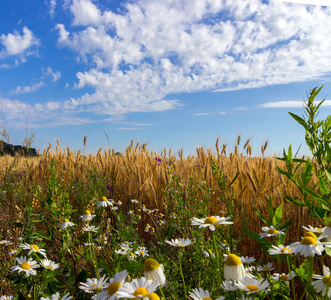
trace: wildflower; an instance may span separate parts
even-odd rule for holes
[[[83,229],[83,231],[88,232],[95,232],[99,230],[99,228],[94,226],[85,226]]]
[[[1,296],[0,300],[12,300],[13,298],[13,296],[9,296],[3,295],[5,296]]]
[[[31,245],[26,243],[22,245],[19,246],[26,250],[31,250],[28,253],[28,255],[31,255],[31,253],[39,253],[45,257],[46,259],[46,253],[44,249],[40,249],[37,245],[33,244],[32,243]]]
[[[309,227],[302,226],[302,228],[309,232],[312,232],[316,234],[321,234],[323,232],[323,228],[315,227],[314,227],[310,225],[307,226]]]
[[[177,247],[184,247],[188,246],[192,244],[192,241],[191,240],[187,238],[188,239],[181,238],[183,239],[174,239],[176,240],[172,239],[171,241],[164,241],[167,243],[172,246]]]
[[[254,257],[250,257],[246,256],[247,257],[240,257],[241,262],[244,264],[246,263],[247,264],[254,262],[256,259]]]
[[[194,217],[191,219],[191,225],[198,225],[200,229],[201,228],[208,228],[213,231],[215,230],[217,225],[229,224],[233,224],[233,222],[229,222],[228,220],[232,217],[226,217],[228,218],[216,216],[212,216],[203,219],[199,219]]]
[[[0,243],[0,245],[9,245],[13,243],[7,240],[1,240]]]
[[[115,250],[115,253],[122,255],[126,255],[132,250],[131,248],[127,246],[128,247],[123,247],[122,245],[119,250]]]
[[[314,274],[313,277],[313,279],[318,279],[315,281],[313,281],[312,285],[313,285],[317,292],[318,293],[322,292],[322,296],[327,296],[329,299],[331,296],[331,287],[330,270],[328,267],[324,266],[323,267],[323,276],[321,275]]]
[[[206,257],[215,258],[215,255],[209,248],[208,251],[205,251],[204,249],[203,253],[205,256]]]
[[[148,256],[148,249],[145,247],[139,247],[135,252],[135,253],[137,256],[141,256],[143,257]]]
[[[48,259],[44,259],[40,261],[40,265],[45,268],[50,270],[54,270],[53,271],[59,268],[59,264],[56,263]]]
[[[270,255],[289,255],[293,254],[293,253],[292,249],[288,246],[281,245],[277,246],[272,245],[271,247],[274,249],[268,249],[269,256]]]
[[[131,251],[128,255],[128,260],[131,261],[135,260],[135,259],[137,256],[132,252]]]
[[[155,259],[151,258],[147,258],[144,263],[144,275],[146,278],[146,279],[154,281],[155,280],[159,280],[157,281],[162,285],[166,284],[166,279],[164,273],[164,268],[163,264],[159,264]]]
[[[29,277],[29,275],[36,275],[36,271],[34,269],[38,268],[39,266],[39,264],[35,261],[31,259],[26,260],[28,259],[26,257],[22,257],[22,255],[20,258],[16,257],[16,259],[19,264],[10,268],[12,272],[17,271],[20,273],[21,272],[25,272],[27,277]]]
[[[238,280],[244,277],[245,277],[245,270],[243,265],[240,259],[237,255],[231,253],[226,257],[225,261],[224,270],[224,276],[225,280]]]
[[[119,206],[123,204],[121,201],[119,201],[115,203],[117,204],[115,205],[119,205]]]
[[[245,268],[246,275],[244,276],[251,278],[255,278],[256,280],[256,276],[251,273],[254,272],[255,268],[256,267],[251,266],[249,267],[245,267]]]
[[[108,279],[107,277],[105,280],[105,276],[107,275],[105,275],[98,280],[97,278],[87,278],[86,282],[84,283],[80,282],[80,284],[79,288],[83,290],[86,293],[92,293],[97,291],[101,289]]]
[[[135,214],[134,213],[134,211],[132,210],[130,210],[126,213],[129,215]]]
[[[130,282],[127,282],[118,290],[117,295],[118,298],[144,299],[150,295],[155,292],[155,291],[159,285],[158,279],[154,281],[148,280],[144,277],[139,278],[141,279],[134,279]]]
[[[193,289],[192,292],[189,292],[189,296],[195,300],[213,300],[210,297],[209,291],[207,290],[205,290],[205,291],[201,288],[197,289]],[[221,296],[221,297],[216,298],[216,300],[223,300],[226,298]]]
[[[238,289],[236,285],[235,284],[236,281],[234,280],[227,280],[222,282],[221,287],[226,291],[236,291]]]
[[[115,200],[111,199],[108,199],[104,196],[101,197],[101,198],[96,204],[97,207],[104,207],[111,206],[113,205],[113,201]]]
[[[134,199],[132,199],[131,202],[135,204],[138,204],[139,203],[138,200]]]
[[[60,300],[59,296],[60,298],[60,296],[58,292],[57,293],[51,296],[51,298],[48,297],[44,298],[46,297],[41,297],[41,300]],[[67,294],[65,294],[61,300],[68,300],[72,299],[72,298],[68,292]]]
[[[321,239],[325,238],[326,236],[327,240],[330,240],[331,238],[331,220],[327,222],[327,226],[323,228],[322,228],[321,232],[322,230],[322,234]]]
[[[13,255],[17,253],[17,250],[9,249],[11,250],[7,253],[10,255]]]
[[[93,246],[95,244],[93,243],[84,243],[85,246]]]
[[[84,221],[90,221],[97,215],[91,215],[91,212],[89,210],[85,210],[85,215],[80,216],[80,218]]]
[[[270,285],[268,281],[264,281],[264,279],[262,278],[258,280],[257,279],[249,278],[245,277],[237,282],[236,284],[238,287],[238,288],[247,292],[247,294],[257,293],[258,292],[264,290],[270,286],[268,285]]]
[[[111,210],[118,210],[118,207],[116,206],[111,206]]]
[[[270,263],[268,263],[265,265],[259,266],[257,267],[257,271],[261,272],[270,271],[274,270],[273,264],[269,262]]]
[[[64,219],[64,223],[61,224],[60,229],[65,229],[69,226],[71,226],[71,227],[75,225],[75,224],[71,222],[67,219]]]
[[[301,241],[299,242],[294,243],[290,244],[290,248],[294,251],[295,254],[301,253],[300,254],[306,257],[310,256],[321,255],[324,250],[324,246],[326,245],[330,246],[331,242],[320,242],[321,237],[317,239],[311,236],[311,234],[303,237]]]
[[[158,220],[157,223],[157,224],[161,226],[162,225],[166,223],[162,220]]]
[[[109,279],[109,284],[105,283],[102,288],[105,290],[97,294],[97,299],[104,300],[115,300],[117,296],[117,293],[119,289],[124,283],[128,275],[128,273],[125,269],[124,271],[115,274],[114,278]]]
[[[272,226],[268,227],[262,227],[263,232],[264,231],[261,235],[260,233],[260,238],[267,237],[269,237],[279,235],[285,235],[284,230],[285,229],[281,230],[278,230],[276,229]]]
[[[270,277],[273,279],[277,281],[279,281],[283,282],[288,285],[289,285],[289,281],[293,279],[296,275],[294,271],[291,271],[291,272],[287,274],[283,273],[282,274],[276,273],[275,273]]]

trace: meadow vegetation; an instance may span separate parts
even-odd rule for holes
[[[220,147],[218,138],[214,149],[196,148],[196,155],[184,157],[182,149],[177,154],[166,148],[160,153],[148,150],[147,145],[131,142],[124,153],[116,153],[114,149],[100,150],[94,155],[61,147],[58,140],[54,150],[51,145],[36,157],[0,157],[0,188],[0,295],[5,299],[51,299],[113,299],[118,298],[153,299],[250,299],[321,299],[331,296],[328,246],[330,222],[331,118],[316,121],[319,105],[313,101],[321,88],[312,90],[305,105],[306,119],[292,114],[293,118],[305,128],[306,142],[312,152],[311,158],[296,158],[290,145],[281,158],[264,156],[268,142],[261,146],[261,156],[251,157],[251,140],[242,142],[240,135],[233,150],[224,144]],[[150,275],[148,271],[155,271],[158,276]],[[316,285],[313,279],[323,281]],[[292,244],[300,241],[300,245]]]

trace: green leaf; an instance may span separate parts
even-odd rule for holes
[[[331,247],[326,246],[325,249],[326,254],[330,256],[331,256]]]
[[[51,240],[51,236],[49,234],[49,236],[43,233],[44,232],[37,231],[35,232],[34,233],[34,234],[42,238],[47,240]]]
[[[260,235],[256,234],[256,233],[246,229],[243,229],[244,233],[255,241],[259,244],[260,244],[262,249],[266,252],[268,251],[268,250],[271,246],[271,242],[264,238],[262,238],[261,240]]]
[[[272,223],[274,227],[279,226],[280,223],[281,225],[282,215],[282,204],[275,210],[274,215],[272,219]]]
[[[304,204],[302,202],[291,197],[286,195],[283,195],[285,199],[294,204],[298,206],[304,206]]]
[[[256,214],[265,224],[270,225],[268,220],[264,217],[256,207],[253,207],[253,210],[254,208]]]

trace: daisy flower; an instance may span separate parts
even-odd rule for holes
[[[224,271],[224,276],[225,280],[229,281],[230,280],[238,280],[242,278],[246,275],[245,269],[240,259],[237,255],[233,254],[230,253],[230,254],[226,256],[225,260]]]
[[[309,232],[313,232],[314,233],[319,234],[323,232],[323,228],[315,227],[311,226],[313,225],[308,225],[308,227],[302,226],[302,228]]]
[[[22,255],[20,258],[16,257],[16,261],[20,264],[10,268],[12,272],[17,271],[20,273],[21,272],[25,272],[26,276],[29,277],[29,275],[36,275],[36,271],[34,269],[38,268],[39,266],[39,264],[35,261],[31,259],[26,260],[28,259],[26,257],[22,257]]]
[[[48,259],[44,259],[40,261],[40,265],[45,268],[53,271],[59,268],[59,264],[56,263]]]
[[[247,257],[249,256],[243,257],[244,256],[240,257],[241,262],[244,264],[248,264],[254,262],[256,259],[253,257]]]
[[[188,246],[192,244],[192,241],[191,240],[187,238],[188,239],[181,238],[183,239],[173,239],[170,241],[164,241],[168,244],[175,247],[184,247]]]
[[[285,235],[284,230],[284,229],[282,230],[278,230],[276,229],[272,226],[268,227],[263,227],[261,228],[264,232],[260,234],[260,238],[267,237],[269,237],[279,235]]]
[[[277,246],[272,245],[272,250],[271,248],[269,249],[268,250],[269,255],[289,255],[293,254],[293,253],[292,249],[288,246],[281,245]]]
[[[268,285],[270,285],[268,281],[264,281],[264,279],[262,278],[258,280],[251,278],[249,278],[245,277],[237,282],[236,284],[238,288],[247,292],[247,294],[251,294],[256,293],[260,291],[264,290],[270,286]]]
[[[69,293],[65,294],[62,299],[60,297],[59,293],[57,293],[53,295],[52,294],[51,298],[47,297],[41,297],[41,300],[69,300],[72,299],[72,298]]]
[[[80,284],[79,288],[83,290],[86,293],[93,293],[97,291],[102,288],[102,287],[106,282],[109,279],[104,277],[107,275],[105,275],[98,280],[97,278],[87,278],[86,282],[84,283],[80,282]]]
[[[235,286],[236,281],[234,280],[226,280],[222,282],[221,287],[226,291],[236,291],[238,289],[236,285]]]
[[[201,288],[197,289],[193,289],[192,292],[189,292],[189,296],[195,300],[204,300],[208,299],[212,300],[211,298],[208,290],[204,290]],[[221,297],[216,298],[215,300],[223,300],[226,298],[221,296]]]
[[[115,300],[117,296],[117,293],[119,289],[124,283],[128,275],[128,273],[125,269],[124,271],[115,274],[114,278],[111,278],[109,284],[108,283],[104,284],[102,288],[104,289],[104,291],[97,294],[97,299],[104,300]]]
[[[314,274],[313,277],[313,279],[317,279],[315,282],[314,280],[312,284],[318,293],[322,292],[322,296],[327,296],[329,299],[331,296],[331,287],[330,270],[328,267],[324,266],[323,267],[323,276],[321,275]]]
[[[88,232],[95,232],[99,230],[99,227],[91,226],[85,226],[83,229],[83,231]]]
[[[321,229],[322,233],[321,239],[326,237],[328,241],[329,240],[331,239],[331,220],[329,221],[328,221],[326,225],[327,225],[327,226]]]
[[[33,244],[30,245],[30,244],[25,243],[25,244],[18,246],[21,247],[26,250],[31,250],[28,253],[28,255],[31,255],[31,253],[39,253],[45,257],[46,259],[46,253],[44,249],[40,249],[37,245]]]
[[[147,258],[144,263],[144,276],[145,276],[147,280],[152,280],[152,281],[156,280],[162,285],[166,284],[166,279],[164,273],[164,268],[163,264],[159,264],[155,259],[151,258]]]
[[[148,280],[144,277],[139,278],[141,279],[134,279],[130,282],[126,282],[117,292],[117,297],[119,298],[144,299],[148,300],[150,295],[155,292],[155,291],[159,285],[158,279],[154,281]]]
[[[138,256],[143,256],[141,257],[149,256],[148,253],[148,249],[145,247],[138,247],[138,248],[134,253]]]
[[[232,216],[225,218],[226,217],[212,216],[210,217],[209,217],[201,219],[193,217],[191,220],[191,225],[195,226],[199,226],[199,228],[208,228],[213,231],[215,231],[217,225],[229,224],[233,224],[233,222],[229,222],[228,220],[232,218],[230,217]]]
[[[113,201],[115,200],[111,199],[108,199],[104,196],[101,197],[101,198],[96,204],[97,207],[104,207],[111,206],[113,205]]]
[[[64,223],[61,224],[60,229],[65,229],[69,226],[71,227],[75,225],[75,224],[71,222],[67,219],[64,219]]]
[[[13,298],[13,296],[9,296],[3,295],[5,296],[1,296],[0,300],[12,300]]]
[[[307,235],[299,242],[293,243],[289,245],[292,250],[296,254],[300,253],[302,255],[306,257],[310,256],[321,255],[323,254],[324,248],[325,245],[330,246],[331,242],[320,242],[321,237],[317,239]]]
[[[128,246],[124,246],[122,245],[119,250],[115,250],[115,253],[122,255],[127,255],[130,251],[131,253],[132,248]]]
[[[85,215],[80,216],[80,218],[84,221],[90,221],[97,215],[91,215],[91,212],[89,210],[85,210]]]
[[[138,200],[134,199],[131,199],[131,202],[135,204],[138,204],[139,203]]]
[[[273,279],[277,281],[280,281],[286,283],[288,285],[289,285],[289,281],[295,277],[296,275],[294,271],[291,271],[291,272],[287,274],[286,273],[278,274],[280,273],[275,273],[270,277]]]
[[[130,251],[127,255],[128,260],[131,261],[135,260],[137,256],[135,253],[131,252]]]
[[[258,272],[263,272],[270,271],[274,270],[273,264],[270,262],[269,261],[266,265],[258,266],[257,269]]]
[[[13,255],[17,253],[17,250],[9,249],[11,250],[7,253],[10,255]]]
[[[204,250],[203,253],[205,256],[206,257],[215,258],[215,254],[211,251],[213,250],[208,249],[208,251]]]

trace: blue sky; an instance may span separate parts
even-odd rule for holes
[[[185,155],[195,154],[195,147],[215,148],[216,139],[228,145],[227,150],[233,149],[239,134],[245,142],[249,137],[254,155],[259,155],[261,145],[268,141],[268,155],[280,155],[291,143],[295,150],[304,142],[304,130],[289,116],[288,111],[302,115],[302,101],[312,87],[324,85],[318,100],[326,99],[320,114],[321,119],[330,113],[331,65],[331,0],[320,0],[311,5],[309,0],[285,2],[278,0],[139,0],[124,1],[106,0],[46,0],[40,1],[12,0],[0,4],[0,102],[2,114],[1,126],[6,126],[11,144],[21,144],[26,133],[36,132],[34,147],[43,150],[50,143],[55,147],[57,138],[61,146],[76,150],[83,149],[83,137],[87,136],[86,152],[96,153],[100,147],[123,151],[131,141],[148,144],[147,148],[157,152],[171,148],[174,154],[183,147]],[[308,154],[307,150],[303,145],[301,153]]]

